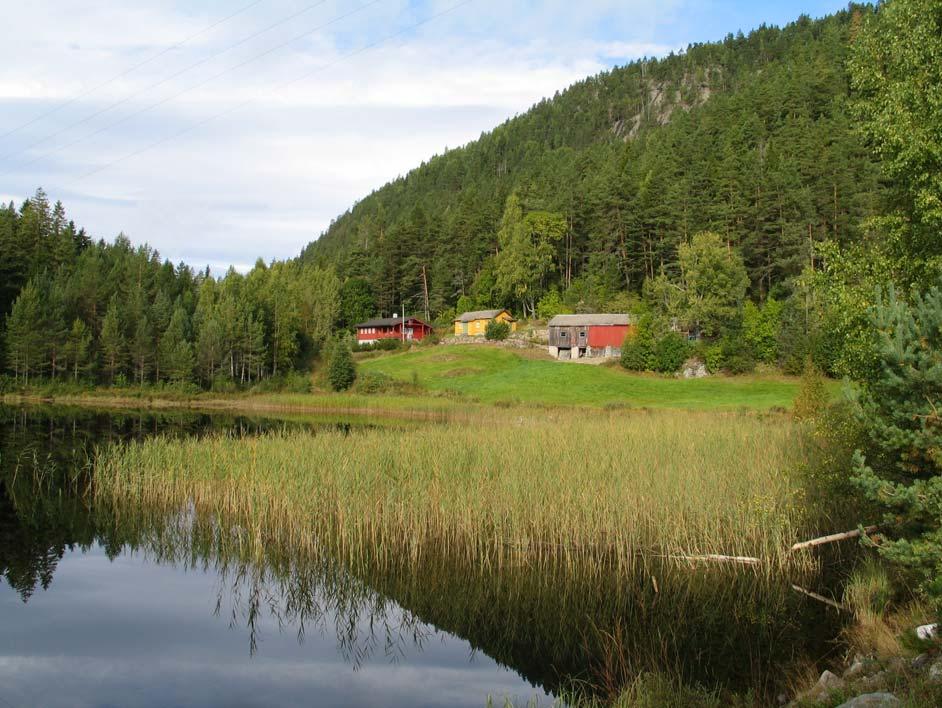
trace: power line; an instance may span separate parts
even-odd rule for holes
[[[396,38],[453,12],[466,5],[470,4],[474,0],[463,0],[416,23],[410,25],[354,51],[341,56],[331,62],[283,83],[276,88],[280,89],[289,86],[335,66],[353,57],[370,51]],[[140,155],[218,119],[242,109],[254,103],[255,99],[249,99],[227,109],[212,115],[203,120],[175,133],[153,142],[142,148],[115,159],[79,176],[78,180],[84,180],[109,168],[123,161]]]
[[[320,0],[238,41],[191,64],[175,73],[126,96],[119,100],[89,115],[10,153],[0,157],[0,161],[6,161],[32,148],[56,137],[103,114],[108,112],[147,92],[183,75],[221,55],[226,53],[274,29],[295,19],[319,6],[324,4],[327,0]]]
[[[191,41],[252,8],[266,0],[254,0],[240,9],[192,34],[174,44],[169,46],[118,74],[67,100],[26,122],[0,135],[0,139],[5,138],[22,130],[74,103],[94,93],[100,89],[124,77],[174,50],[179,48]]]
[[[163,99],[155,103],[148,105],[69,143],[43,153],[24,163],[20,163],[20,167],[31,165],[52,155],[84,142],[96,136],[128,121],[137,116],[152,110],[194,90],[208,84],[224,75],[228,74],[299,40],[327,27],[350,17],[383,1],[384,0],[373,0],[349,12],[340,15],[323,24],[308,30],[243,61]],[[9,168],[1,173],[10,173]]]

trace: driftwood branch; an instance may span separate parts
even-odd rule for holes
[[[863,529],[857,529],[850,531],[839,533],[829,535],[794,544],[790,549],[791,552],[822,545],[859,537],[864,533],[869,534],[877,530],[879,526],[869,526]]]
[[[824,596],[812,591],[808,590],[797,585],[793,584],[792,589],[811,598],[821,602],[842,611],[850,612],[849,608],[844,605]]]
[[[722,555],[718,554],[707,554],[705,555],[668,555],[659,557],[675,560],[680,560],[694,562],[709,562],[736,563],[750,565],[758,565],[762,563],[762,559],[755,557]]]

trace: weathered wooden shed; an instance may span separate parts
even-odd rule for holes
[[[635,326],[632,316],[627,314],[585,314],[581,315],[557,315],[548,322],[548,342],[550,354],[559,359],[576,359],[584,357],[615,357],[620,356],[623,341],[634,331]]]

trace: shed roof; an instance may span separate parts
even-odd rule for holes
[[[468,312],[464,313],[457,318],[456,321],[464,322],[468,322],[485,319],[493,319],[507,310],[505,309],[495,309],[491,310],[485,310]]]
[[[558,315],[554,317],[548,322],[548,326],[625,326],[631,324],[633,320],[632,316],[628,314],[570,314],[566,315]]]
[[[398,317],[394,318],[390,317],[391,318],[374,318],[355,325],[356,328],[393,326],[404,323],[415,322],[429,327],[431,326],[415,317],[410,317],[402,318]]]

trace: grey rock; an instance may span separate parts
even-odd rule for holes
[[[842,689],[845,685],[845,681],[830,671],[825,670],[822,674],[818,681],[803,697],[816,701],[822,701],[828,697],[831,692]]]
[[[691,358],[683,366],[681,372],[681,376],[686,379],[690,379],[703,378],[709,376],[705,363],[697,358]]]
[[[838,708],[893,708],[901,705],[900,700],[890,693],[880,692],[860,695],[838,706]]]
[[[916,628],[916,634],[919,639],[927,641],[931,641],[938,636],[938,624],[926,624]]]
[[[942,659],[936,659],[929,668],[928,673],[928,680],[932,683],[938,684],[942,683]]]

